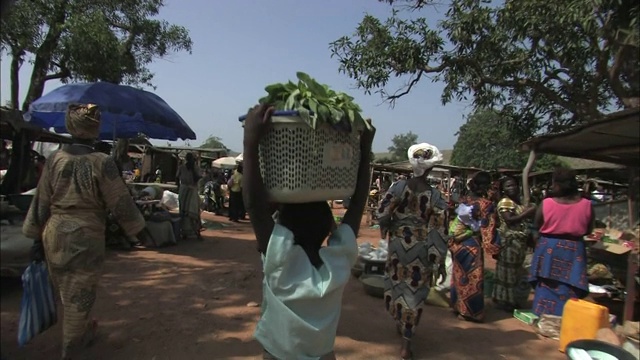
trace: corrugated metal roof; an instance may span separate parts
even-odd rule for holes
[[[519,148],[522,151],[530,151],[535,148],[537,152],[598,161],[633,167],[638,167],[640,163],[640,108],[634,108],[610,114],[601,120],[592,122],[562,133],[545,135],[535,137],[521,144]]]

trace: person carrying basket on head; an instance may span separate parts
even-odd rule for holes
[[[266,190],[259,167],[258,146],[268,127],[273,109],[264,105],[253,107],[246,118],[244,134],[244,199],[256,237],[259,251],[262,255],[264,269],[262,314],[254,334],[264,349],[264,359],[335,359],[333,349],[341,308],[342,294],[350,275],[350,270],[357,258],[357,246],[356,239],[369,190],[369,161],[371,145],[376,130],[365,131],[361,137],[361,156],[356,189],[351,201],[351,205],[343,218],[342,224],[336,226],[331,209],[326,201],[295,204],[279,204],[277,217],[273,215],[274,206],[268,202]],[[328,235],[328,246],[321,247]]]

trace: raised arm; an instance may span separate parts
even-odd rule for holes
[[[534,217],[536,213],[536,206],[529,204],[526,209],[519,214],[516,214],[516,203],[511,200],[512,199],[504,198],[497,205],[499,215],[502,221],[503,221],[509,226],[520,224],[523,220]]]
[[[258,246],[258,251],[264,254],[266,253],[268,244],[274,225],[271,209],[268,201],[267,194],[260,171],[258,150],[260,141],[265,132],[274,109],[264,105],[260,105],[251,109],[245,120],[244,129],[243,176],[243,200],[255,233]]]
[[[370,157],[372,142],[375,135],[375,128],[371,127],[371,130],[365,130],[361,136],[361,141],[360,148],[361,154],[360,163],[358,171],[358,178],[355,191],[353,195],[348,209],[343,218],[343,224],[349,225],[357,237],[360,226],[361,220],[368,198],[370,182]]]

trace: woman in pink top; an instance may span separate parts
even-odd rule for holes
[[[535,288],[535,293],[533,305],[533,312],[537,315],[547,314],[561,316],[566,301],[571,298],[582,298],[588,295],[588,285],[586,269],[587,263],[585,246],[582,237],[592,231],[594,222],[594,214],[590,201],[581,197],[578,189],[578,185],[575,175],[570,169],[558,168],[553,173],[551,197],[544,199],[536,214],[535,225],[539,230],[539,236],[533,256],[529,280]]]

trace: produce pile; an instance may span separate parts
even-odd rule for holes
[[[258,101],[262,104],[270,104],[278,110],[287,110],[299,112],[299,116],[310,126],[315,130],[319,122],[323,122],[331,125],[338,130],[350,131],[354,128],[369,128],[370,124],[362,117],[360,107],[354,102],[354,98],[342,92],[336,92],[327,85],[321,84],[303,72],[297,72],[297,83],[290,81],[286,83],[279,83],[268,85],[264,90],[269,94]]]
[[[364,259],[369,260],[386,260],[388,256],[388,244],[387,240],[381,239],[379,243],[377,248],[369,242],[362,243],[358,247],[359,256]]]

